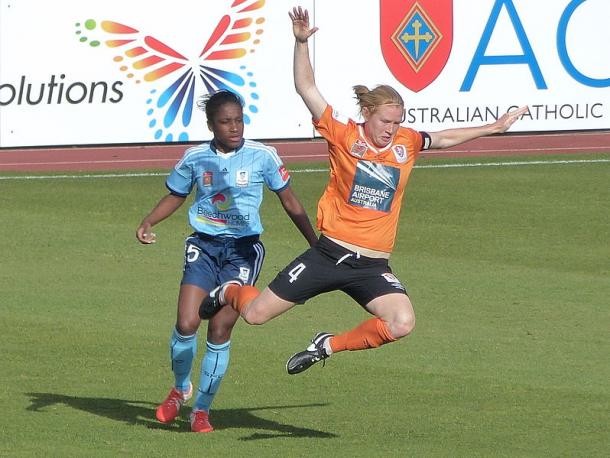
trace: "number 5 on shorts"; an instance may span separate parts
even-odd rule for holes
[[[191,244],[189,244],[186,251],[186,258],[187,262],[191,263],[197,260],[200,254],[200,250],[195,246]]]

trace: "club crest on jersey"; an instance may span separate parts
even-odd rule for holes
[[[248,175],[248,171],[244,170],[238,170],[236,173],[236,185],[240,187],[244,187],[248,185],[249,180]]]
[[[405,146],[400,144],[392,146],[392,150],[398,163],[405,163],[407,160],[408,155],[407,154],[407,150]]]
[[[289,173],[285,166],[283,165],[281,165],[278,169],[278,171],[283,181],[286,182],[290,177]]]
[[[350,150],[350,154],[355,157],[360,158],[362,158],[367,151],[368,147],[365,141],[358,139],[352,146]]]
[[[451,51],[453,38],[453,0],[406,0],[402,1],[386,0],[380,0],[380,40],[383,57],[391,73],[406,87],[415,92],[419,92],[433,82],[442,71],[448,60]]]
[[[210,171],[204,171],[202,176],[203,186],[207,187],[212,186],[213,182],[213,173]]]

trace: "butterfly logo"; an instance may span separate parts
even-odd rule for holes
[[[265,6],[265,0],[233,0],[229,9],[220,19],[196,59],[190,59],[161,41],[135,28],[115,21],[90,19],[76,23],[76,34],[80,41],[93,48],[106,46],[116,52],[113,60],[126,79],[136,84],[150,84],[150,95],[146,101],[149,127],[155,140],[168,142],[189,140],[188,127],[191,122],[196,98],[205,93],[212,93],[219,90],[229,90],[239,95],[244,102],[244,124],[250,124],[252,115],[258,113],[258,95],[252,72],[239,62],[259,45],[265,20],[260,11]]]

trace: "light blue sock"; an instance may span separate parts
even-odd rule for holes
[[[193,406],[193,410],[202,410],[209,412],[213,399],[219,388],[220,384],[229,364],[230,348],[230,340],[225,343],[216,345],[206,341],[207,349],[202,361],[201,370],[200,384],[195,401]]]
[[[175,386],[178,390],[187,391],[189,388],[192,364],[197,348],[197,334],[186,336],[180,335],[175,328],[171,336],[170,347],[170,352],[172,364],[172,368],[175,378]]]

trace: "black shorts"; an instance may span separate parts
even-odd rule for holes
[[[339,245],[322,235],[316,245],[303,253],[282,270],[268,286],[278,297],[294,303],[301,303],[322,293],[337,290],[345,292],[363,307],[377,297],[392,293],[400,293],[407,294],[406,289],[392,273],[387,260],[362,256]]]

